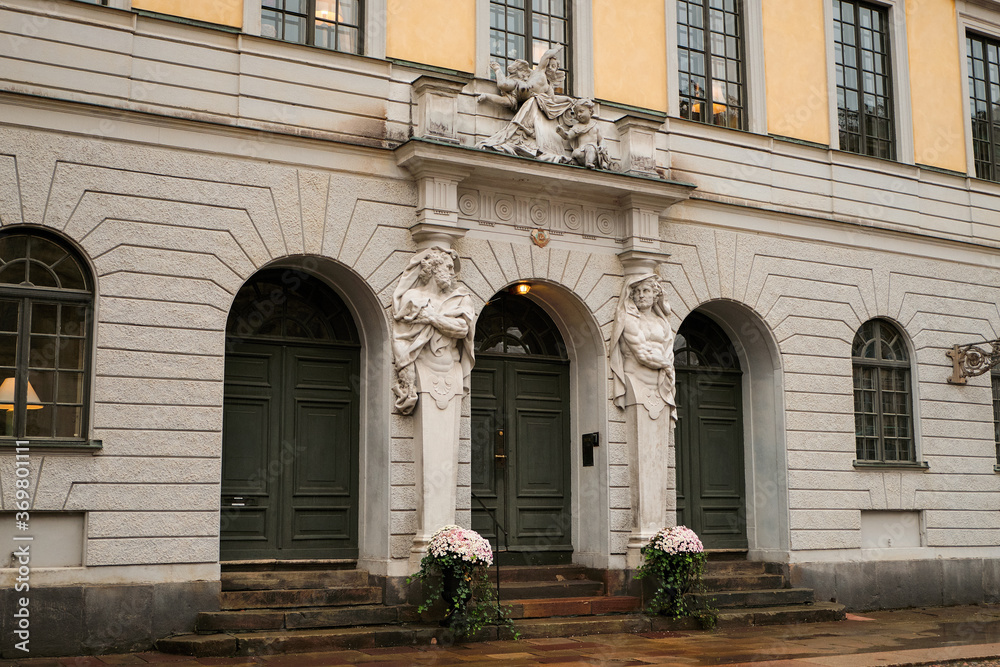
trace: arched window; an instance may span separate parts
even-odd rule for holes
[[[853,379],[855,412],[857,460],[865,462],[915,462],[915,452],[913,430],[910,362],[903,336],[895,326],[884,320],[874,319],[863,324],[856,334],[852,348]]]
[[[93,301],[93,287],[89,273],[80,257],[59,238],[47,232],[21,229],[0,232],[0,412],[0,437],[29,440],[33,444],[80,444],[86,439]]]
[[[996,449],[996,467],[1000,471],[1000,371],[993,371],[991,375],[992,398],[994,421],[994,437]]]

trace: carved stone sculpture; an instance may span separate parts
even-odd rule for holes
[[[473,327],[474,311],[471,297],[456,281],[460,264],[456,251],[435,246],[416,253],[403,274],[393,297],[393,316],[395,321],[393,341],[397,382],[394,388],[396,410],[407,415],[413,412],[422,393],[444,411],[452,400],[468,391],[470,374],[473,363]]]
[[[636,404],[642,405],[651,419],[658,419],[664,409],[668,407],[668,416],[671,422],[676,421],[676,410],[674,398],[674,335],[669,323],[670,308],[663,296],[659,277],[655,274],[642,274],[628,278],[620,300],[612,336],[611,366],[614,377],[614,403],[621,408]]]
[[[544,54],[535,68],[531,69],[526,61],[518,60],[509,65],[507,76],[502,74],[498,64],[491,62],[491,67],[496,74],[500,95],[482,94],[477,100],[517,111],[513,119],[506,126],[489,138],[479,143],[479,147],[513,155],[560,163],[575,163],[592,168],[610,169],[614,166],[593,116],[594,104],[592,100],[581,100],[568,96],[555,94],[556,88],[562,84],[566,74],[559,70],[558,49],[551,49]]]
[[[403,273],[393,296],[393,348],[397,378],[394,388],[396,411],[414,417],[414,458],[417,500],[416,533],[411,551],[412,565],[417,568],[433,532],[442,526],[454,524],[457,500],[461,397],[468,393],[473,360],[474,310],[471,296],[457,280],[460,264],[456,251],[438,246],[432,246],[416,253]]]
[[[627,433],[633,525],[628,545],[627,559],[630,567],[637,567],[642,562],[640,550],[657,531],[667,525],[669,511],[675,508],[674,487],[670,478],[670,437],[676,420],[674,358],[674,335],[669,322],[670,308],[664,297],[659,277],[651,272],[628,277],[620,298],[611,343],[611,367],[614,378],[614,403],[626,411]]]

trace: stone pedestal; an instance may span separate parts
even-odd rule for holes
[[[651,419],[647,410],[641,405],[631,405],[626,408],[627,434],[629,451],[631,502],[633,513],[633,524],[627,547],[627,566],[631,569],[637,569],[643,560],[640,551],[659,530],[676,522],[676,492],[673,475],[671,450],[673,425],[666,414],[661,414],[659,419]]]
[[[463,88],[470,82],[471,78],[460,77],[441,74],[435,76],[427,75],[421,76],[413,82],[413,95],[416,111],[415,116],[416,126],[413,136],[457,144],[459,143],[458,119],[458,96]]]
[[[620,138],[622,167],[624,173],[654,178],[658,178],[656,156],[656,138],[658,130],[663,124],[665,117],[643,116],[629,114],[614,122]]]
[[[450,400],[445,410],[438,409],[429,394],[421,392],[420,403],[414,413],[414,443],[416,478],[417,512],[417,527],[411,551],[411,570],[416,571],[422,558],[426,553],[431,535],[443,526],[456,523],[459,452],[459,420],[462,400],[460,395]]]

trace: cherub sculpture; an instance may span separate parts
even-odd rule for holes
[[[573,118],[575,122],[567,128],[558,125],[556,131],[571,144],[572,149],[570,160],[591,169],[609,169],[611,162],[603,137],[597,122],[593,117],[594,103],[591,99],[580,99],[573,105]]]
[[[530,64],[521,58],[510,62],[506,75],[503,74],[501,66],[495,62],[490,62],[490,68],[495,73],[497,86],[501,94],[497,95],[485,93],[478,96],[478,103],[489,102],[503,108],[508,108],[516,111],[533,93],[525,84],[532,71]]]

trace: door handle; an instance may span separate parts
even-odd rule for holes
[[[507,457],[505,453],[504,430],[502,429],[497,429],[495,436],[495,461],[498,461],[501,465],[505,463]]]

